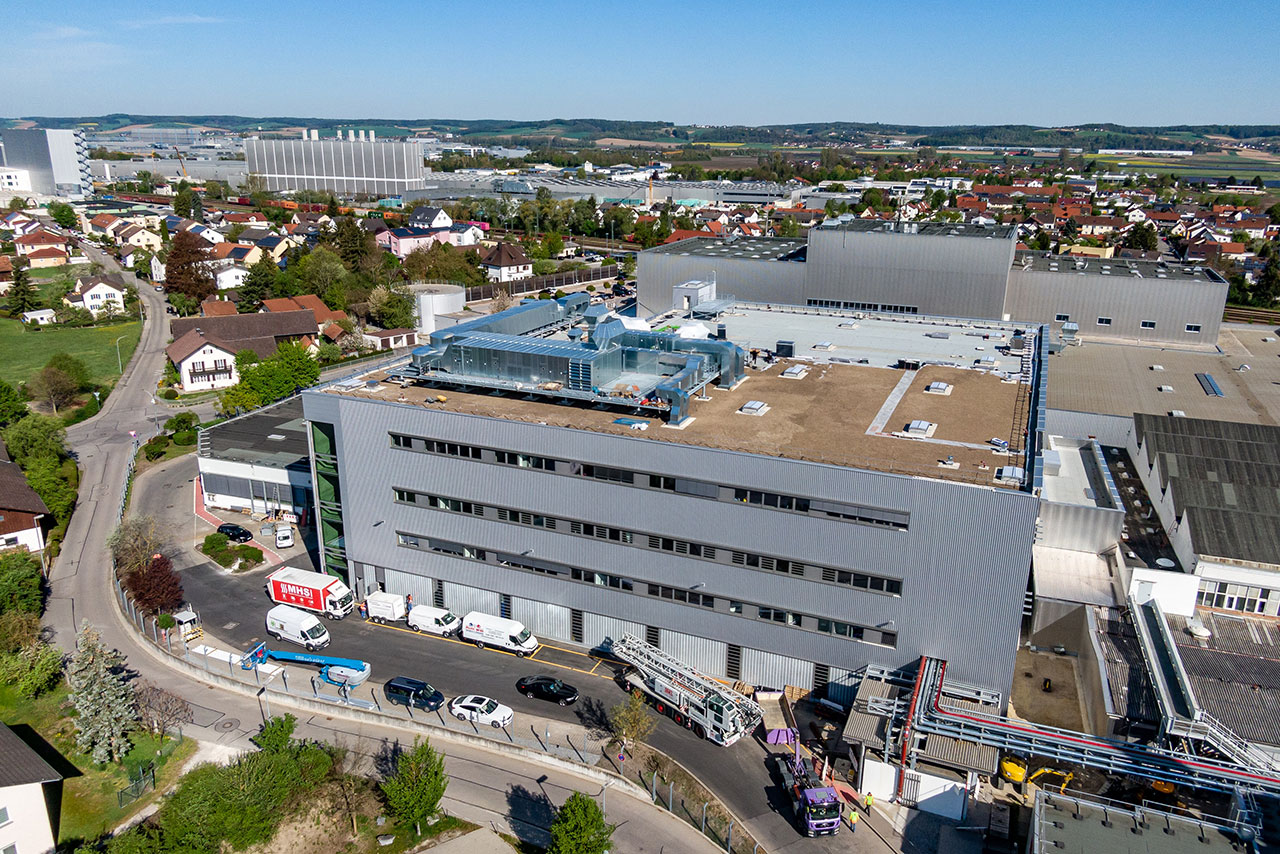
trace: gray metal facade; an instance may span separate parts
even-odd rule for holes
[[[79,130],[7,129],[0,132],[4,145],[4,166],[29,170],[32,192],[44,195],[89,195],[93,191],[87,157],[88,151],[83,132]]]
[[[1213,346],[1217,341],[1229,284],[1171,273],[1167,278],[1138,278],[1103,275],[1101,264],[1096,264],[1089,270],[1052,272],[1041,270],[1023,270],[1016,266],[1010,271],[1005,311],[1012,319],[1049,323],[1061,315],[1078,324],[1080,338],[1130,342]],[[1144,322],[1154,323],[1154,328],[1144,328]]]
[[[640,252],[637,257],[638,306],[637,317],[647,317],[672,309],[673,287],[691,280],[717,281],[717,294],[731,294],[744,301],[777,302],[804,306],[805,282],[807,264],[794,261],[768,261],[670,253]]]
[[[1006,282],[1016,243],[1014,237],[903,233],[899,230],[856,230],[845,228],[815,228],[810,230],[805,298],[918,307],[917,314],[1002,319]],[[725,292],[735,293],[736,283],[725,282]],[[885,223],[899,229],[910,224]]]
[[[327,140],[271,139],[249,138],[245,143],[247,173],[260,175],[265,179],[268,190],[277,191],[312,189],[344,193],[363,193],[379,195],[394,195],[422,187],[425,170],[419,147],[416,143]]]
[[[502,593],[520,601],[531,630],[561,637],[564,613],[545,609],[547,603],[581,612],[582,642],[592,646],[624,630],[656,627],[673,647],[714,676],[728,677],[730,646],[737,647],[741,679],[752,683],[813,685],[822,664],[840,679],[868,662],[899,668],[927,655],[947,658],[954,678],[1004,693],[1009,691],[1037,509],[1037,499],[1025,493],[449,412],[315,391],[303,393],[306,419],[334,426],[341,491],[343,547],[349,564],[417,574],[443,581],[445,603],[456,611],[482,602],[493,608]],[[392,447],[390,432],[444,441],[794,495],[910,512],[907,531],[663,491],[570,474],[498,464],[489,452],[480,460]],[[649,548],[648,534],[805,563],[803,577]],[[494,518],[495,507],[635,531],[632,545],[571,533],[567,524],[552,530]],[[901,595],[872,592],[821,579],[821,566],[901,579]],[[499,553],[514,562],[576,568],[628,579],[633,591],[497,563]],[[485,505],[484,515],[396,502],[396,488]],[[485,550],[486,560],[458,557],[400,544],[404,534]],[[817,617],[867,627],[867,638],[896,634],[893,646],[817,632]],[[714,597],[713,608],[649,595],[650,585]],[[759,618],[758,605],[803,615],[800,628]],[[744,603],[741,616],[730,611],[737,599]]]

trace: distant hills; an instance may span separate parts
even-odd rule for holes
[[[621,142],[678,144],[727,143],[758,146],[846,144],[862,144],[901,138],[919,145],[942,146],[973,145],[1134,148],[1215,148],[1225,140],[1280,143],[1280,125],[1203,125],[1129,126],[1107,123],[1086,124],[1067,127],[1040,127],[1029,125],[984,125],[926,126],[849,122],[821,122],[755,126],[678,125],[659,121],[620,121],[588,118],[527,121],[438,119],[327,119],[312,117],[251,117],[227,115],[166,115],[112,114],[92,117],[23,117],[0,120],[0,128],[32,124],[48,128],[75,128],[107,132],[137,126],[164,128],[200,127],[232,132],[293,133],[302,128],[316,128],[331,136],[337,128],[369,128],[384,136],[429,132],[450,133],[467,140],[583,146],[605,138],[615,145]]]

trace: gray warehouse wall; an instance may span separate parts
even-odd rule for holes
[[[1007,238],[914,234],[818,227],[810,230],[805,298],[919,307],[919,314],[1001,319],[1008,272],[1016,244],[1012,236]]]
[[[336,425],[347,553],[350,561],[403,571],[455,583],[743,647],[744,679],[750,674],[810,673],[799,661],[850,670],[872,663],[900,668],[925,655],[947,658],[954,678],[1005,693],[1011,680],[1038,504],[1029,494],[648,440],[488,418],[315,392],[304,393],[306,418]],[[629,486],[583,477],[392,448],[387,431],[582,462],[911,512],[907,531]],[[392,487],[637,531],[634,545],[394,502]],[[397,531],[635,579],[633,592],[397,545]],[[654,534],[799,561],[811,567],[803,578],[646,548],[643,534]],[[815,616],[896,632],[896,646],[859,641],[729,613],[730,599],[787,610]],[[902,578],[901,597],[824,582],[811,572],[816,565]],[[648,583],[686,590],[695,586],[716,600],[711,608],[646,595]],[[755,653],[777,657],[766,666]],[[588,646],[604,638],[583,637]],[[707,669],[724,677],[724,667]]]
[[[665,312],[673,307],[672,288],[689,280],[711,280],[714,274],[718,295],[732,295],[745,301],[774,302],[803,305],[807,264],[803,262],[721,258],[682,254],[665,249],[660,252],[640,252],[637,263],[638,303],[637,316],[642,318]]]
[[[419,146],[413,143],[389,142],[358,142],[332,140],[267,139],[249,138],[245,143],[247,172],[264,176],[268,190],[316,189],[352,193],[397,194],[405,190],[421,188],[425,170]]]
[[[1094,264],[1095,272],[1027,270],[1015,267],[1010,271],[1004,311],[1016,320],[1050,323],[1063,314],[1079,325],[1079,336],[1084,339],[1131,342],[1213,346],[1217,341],[1228,285],[1173,273],[1166,278],[1137,278],[1127,275],[1101,276],[1101,264]],[[1157,322],[1154,330],[1141,329],[1141,322],[1150,320]],[[1098,325],[1098,317],[1111,317],[1110,326]],[[1187,332],[1187,324],[1199,324],[1199,333]]]

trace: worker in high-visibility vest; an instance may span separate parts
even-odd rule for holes
[[[856,832],[857,825],[859,820],[859,816],[853,804],[850,804],[849,809],[849,822],[851,833]]]
[[[874,795],[869,791],[865,793],[864,802],[865,811],[869,814],[874,803]]]

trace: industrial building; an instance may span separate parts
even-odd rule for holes
[[[1037,329],[878,317],[726,305],[711,324],[669,317],[655,328],[575,297],[534,302],[434,332],[406,364],[303,393],[311,435],[324,564],[363,595],[379,587],[462,611],[477,609],[519,618],[539,637],[593,647],[630,631],[715,676],[760,685],[794,685],[848,701],[859,667],[903,667],[927,654],[947,656],[957,677],[1003,696],[1010,683],[1038,513],[1037,411],[1043,401],[1043,341]],[[762,351],[791,351],[792,358],[768,358]]]
[[[1056,342],[1114,341],[1210,348],[1215,344],[1229,284],[1212,269],[1142,261],[1075,259],[1017,250],[1015,227],[925,222],[887,222],[841,217],[809,230],[807,240],[782,238],[691,238],[641,252],[637,265],[639,316],[651,316],[678,306],[673,289],[691,280],[715,282],[718,291],[745,301],[843,309],[1051,324]]]
[[[269,191],[322,190],[336,193],[393,196],[423,188],[424,163],[418,143],[332,139],[266,139],[251,137],[245,140],[246,167],[248,174],[262,176]]]
[[[3,165],[12,169],[26,170],[27,191],[43,195],[75,197],[90,196],[93,191],[89,168],[87,144],[82,130],[40,129],[10,129],[0,131],[4,154]]]
[[[556,200],[574,200],[594,197],[599,203],[610,202],[633,204],[668,201],[690,205],[766,205],[790,199],[791,189],[773,182],[685,181],[666,179],[649,182],[603,178],[574,178],[556,174],[521,173],[517,175],[501,175],[472,170],[456,172],[428,172],[425,186],[421,191],[410,193],[406,200],[446,200],[470,197],[533,199],[538,191],[545,189]]]
[[[292,397],[278,404],[249,413],[200,431],[197,452],[200,494],[206,507],[255,513],[281,512],[292,514],[305,524],[310,518],[313,504],[311,472],[308,458],[309,446],[300,397]]]

